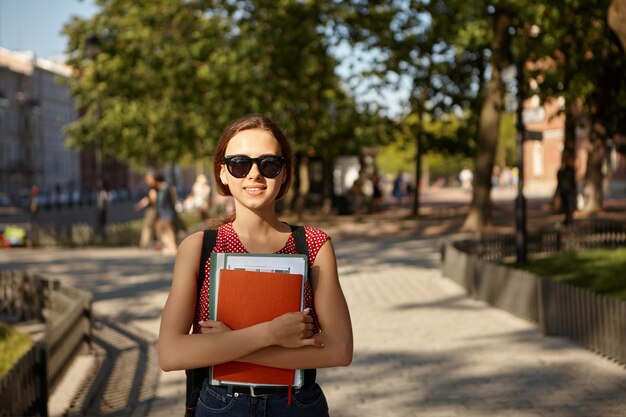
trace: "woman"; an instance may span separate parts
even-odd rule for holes
[[[156,202],[156,208],[157,216],[156,227],[157,233],[162,245],[162,253],[168,255],[176,255],[176,242],[175,219],[177,215],[175,208],[175,199],[172,189],[166,181],[163,175],[159,174],[155,176]]]
[[[191,235],[180,244],[175,262],[172,286],[163,312],[159,340],[159,358],[162,369],[166,371],[204,367],[234,360],[269,366],[293,369],[312,369],[321,367],[344,366],[351,363],[353,347],[351,323],[346,302],[339,283],[334,249],[328,235],[318,229],[305,227],[311,272],[310,284],[305,288],[305,311],[285,314],[271,321],[233,331],[220,322],[207,319],[208,278],[204,283],[198,301],[196,285],[202,240],[202,232]],[[284,134],[272,121],[257,115],[248,115],[234,121],[223,132],[214,154],[214,175],[220,193],[235,198],[235,215],[219,228],[214,252],[297,253],[289,225],[279,220],[275,211],[276,201],[285,195],[291,182],[292,157],[289,143]],[[197,408],[196,416],[249,416],[252,410],[263,407],[267,416],[328,416],[328,406],[319,385],[309,379],[303,387],[294,391],[278,388],[272,393],[257,396],[247,387],[212,386],[205,380]],[[193,334],[187,334],[193,323]]]
[[[155,233],[157,218],[157,207],[156,209],[157,194],[155,176],[154,172],[147,172],[144,177],[148,190],[145,196],[140,199],[134,206],[135,211],[145,210],[139,244],[139,248],[148,248],[152,246]]]

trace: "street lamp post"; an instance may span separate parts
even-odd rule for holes
[[[517,186],[518,187],[515,207],[516,217],[516,256],[518,264],[524,264],[527,260],[527,248],[526,244],[527,240],[526,220],[526,201],[523,190],[524,182],[524,175],[523,152],[524,131],[523,110],[524,90],[523,61],[519,58],[516,63],[517,87],[517,120],[516,127],[517,132],[516,136],[517,154],[518,181]]]
[[[96,137],[94,150],[95,162],[96,190],[96,235],[103,241],[106,239],[105,230],[107,218],[107,207],[108,201],[107,192],[105,188],[103,176],[103,165],[101,137],[98,133]],[[95,97],[96,115],[96,119],[99,120],[101,111],[100,106],[97,82],[98,81],[96,60],[100,50],[100,41],[97,36],[93,35],[87,39],[86,44],[87,55],[94,62],[94,76],[96,83]]]

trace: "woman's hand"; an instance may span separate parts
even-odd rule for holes
[[[231,329],[223,323],[219,321],[213,320],[208,320],[199,322],[200,328],[200,333],[218,333],[222,332],[231,331]]]
[[[286,313],[274,319],[269,322],[270,330],[276,344],[288,348],[297,348],[305,346],[310,346],[323,347],[323,343],[319,339],[313,338],[313,319],[310,315],[310,309],[306,308],[303,312]]]

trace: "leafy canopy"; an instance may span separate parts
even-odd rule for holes
[[[71,94],[76,98],[85,115],[67,128],[70,145],[80,148],[100,142],[104,154],[138,166],[195,160],[209,156],[221,130],[229,121],[246,113],[262,113],[276,120],[292,138],[296,151],[315,149],[328,153],[339,152],[345,147],[354,147],[355,136],[352,130],[360,116],[356,114],[354,101],[345,93],[334,70],[338,62],[328,53],[328,41],[325,29],[326,1],[213,1],[145,0],[130,2],[119,0],[97,0],[101,11],[90,19],[74,18],[63,28],[69,38],[68,51],[77,75],[69,80]],[[99,38],[100,50],[97,56],[87,56],[86,40],[95,35]]]

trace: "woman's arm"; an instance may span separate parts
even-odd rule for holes
[[[278,346],[272,346],[254,352],[238,360],[269,366],[294,369],[298,368],[302,369],[338,366],[345,366],[351,364],[353,352],[353,339],[352,330],[348,307],[339,282],[335,253],[331,241],[329,240],[321,247],[311,271],[315,308],[322,332],[315,335],[314,338],[324,345],[323,349],[304,347],[297,349],[290,349]]]
[[[148,204],[155,204],[157,200],[157,190],[153,187],[148,190],[148,196],[147,194],[148,200]]]
[[[133,207],[135,211],[139,211],[146,207],[149,203],[149,197],[147,196],[145,196],[135,203]]]
[[[196,282],[202,242],[202,231],[185,238],[178,249],[174,268],[172,285],[163,311],[159,336],[159,360],[162,369],[166,371],[203,367],[235,360],[258,350],[274,345],[279,345],[293,348],[319,345],[319,341],[308,337],[311,319],[308,314],[299,312],[285,314],[271,321],[258,324],[241,330],[213,332],[204,334],[189,334],[195,311],[196,301]]]

